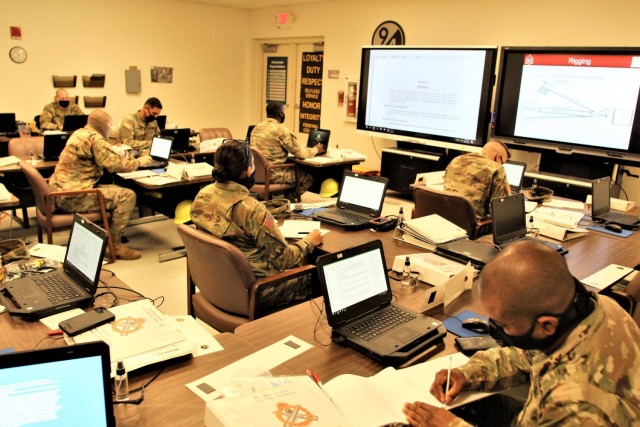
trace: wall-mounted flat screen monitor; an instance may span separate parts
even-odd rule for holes
[[[565,154],[578,153],[606,157],[624,162],[640,162],[640,117],[638,113],[640,80],[640,48],[596,47],[592,48],[576,47],[502,47],[495,107],[495,119],[494,136],[524,148],[530,147],[554,150]]]
[[[393,47],[374,46],[362,48],[361,69],[357,116],[357,132],[389,139],[422,143],[435,146],[476,152],[486,142],[491,116],[491,104],[495,73],[497,47]]]

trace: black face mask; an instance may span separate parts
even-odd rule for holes
[[[156,116],[155,116],[151,114],[145,118],[146,122],[147,123],[151,123],[155,121],[156,120]]]
[[[69,106],[70,102],[69,100],[59,100],[58,102],[59,106],[63,108],[67,108]]]
[[[245,187],[249,190],[255,185],[255,170],[251,175],[237,180],[237,183],[244,186]]]
[[[279,123],[283,123],[285,120],[286,115],[285,114],[284,112],[279,112],[278,115],[278,121]]]
[[[490,336],[503,345],[517,347],[524,350],[544,350],[549,348],[553,345],[576,324],[586,317],[593,311],[594,305],[589,293],[580,282],[576,281],[576,293],[572,302],[565,312],[560,314],[550,314],[544,313],[536,316],[530,328],[526,333],[519,335],[510,335],[505,332],[503,328],[497,325],[493,319],[489,319],[489,332]],[[559,322],[555,332],[550,336],[540,339],[532,337],[533,332],[537,321],[541,316],[550,316],[559,318]]]

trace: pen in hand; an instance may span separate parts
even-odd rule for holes
[[[452,358],[453,357],[449,356],[449,363],[445,390],[444,403],[444,407],[448,406],[447,405],[447,399],[446,401],[447,394],[449,390],[450,384],[452,365]]]

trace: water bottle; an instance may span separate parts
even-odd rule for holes
[[[408,255],[405,260],[405,261],[402,272],[402,277],[401,279],[402,287],[410,287],[411,283],[411,275],[410,258]]]

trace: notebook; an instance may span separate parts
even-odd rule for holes
[[[338,252],[319,256],[316,262],[321,287],[326,307],[327,320],[332,329],[332,339],[339,344],[349,346],[385,364],[399,365],[421,353],[446,336],[446,330],[441,322],[433,318],[405,310],[392,303],[393,296],[389,282],[382,244],[379,239]]]
[[[610,177],[605,177],[603,178],[592,180],[592,219],[595,221],[600,221],[619,224],[621,227],[629,229],[640,226],[640,217],[622,212],[612,212],[610,209]]]
[[[45,134],[43,142],[43,156],[44,160],[56,160],[58,159],[68,140],[70,134],[62,133],[58,133],[54,134]]]
[[[527,236],[527,232],[524,194],[519,193],[506,197],[491,199],[493,238],[494,244],[502,249],[511,244],[517,241],[526,240],[534,240],[547,245],[563,255],[569,251],[560,245],[531,237]]]
[[[68,115],[64,117],[63,130],[65,132],[73,132],[78,129],[85,127],[87,123],[88,119],[88,115]]]
[[[331,131],[329,130],[315,128],[317,129],[312,129],[309,133],[307,144],[307,148],[313,148],[318,144],[322,144],[325,149],[328,147],[330,136]]]
[[[526,171],[527,164],[523,162],[508,161],[503,164],[504,171],[505,170],[508,182],[511,188],[511,193],[514,194],[520,192],[522,185],[525,171]]]
[[[7,309],[11,315],[24,317],[30,320],[36,320],[58,312],[64,311],[77,307],[89,306],[98,287],[100,272],[107,242],[107,235],[106,231],[76,213],[66,251],[62,270],[20,278],[5,283],[5,287],[0,295],[0,301]]]
[[[313,218],[327,224],[333,225],[340,228],[347,229],[356,229],[364,227],[371,219],[379,217],[381,212],[388,183],[388,178],[358,174],[352,171],[345,171],[336,204],[336,208],[319,212],[313,215]]]
[[[457,240],[437,245],[436,253],[450,259],[457,260],[461,260],[465,262],[471,262],[473,266],[480,269],[494,257],[499,251],[498,249],[491,245],[480,243],[476,241],[464,239]]]
[[[143,170],[161,168],[166,168],[168,164],[174,141],[171,137],[167,137],[155,136],[152,140],[149,155],[153,158],[153,162],[143,166],[141,166],[137,169]]]
[[[190,132],[190,128],[178,128],[174,129],[167,129],[161,130],[161,135],[165,137],[169,137],[173,138],[173,145],[172,150],[176,152],[184,153],[192,150],[191,149],[189,144]]]
[[[110,375],[110,364],[109,347],[103,340],[84,344],[4,354],[0,356],[0,390],[2,390],[4,411],[3,421],[11,425],[59,425],[64,426],[89,425],[97,427],[111,427],[116,425],[113,408]]]

